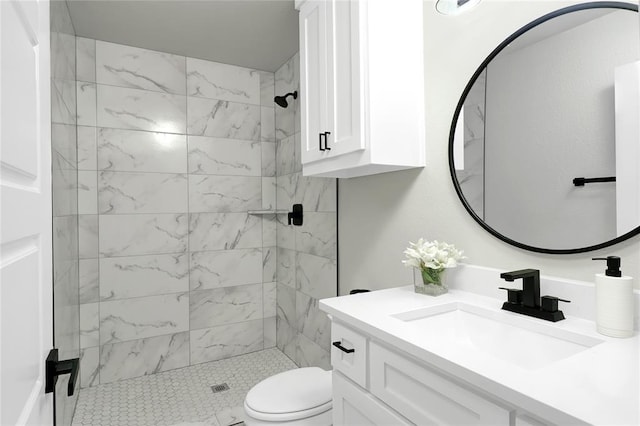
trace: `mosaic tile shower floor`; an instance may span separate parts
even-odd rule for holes
[[[243,422],[243,400],[249,389],[260,381],[272,375],[297,367],[291,360],[276,348],[265,350],[223,360],[196,365],[184,368],[84,389],[80,393],[72,425],[77,426],[226,426]],[[210,386],[227,383],[230,390],[214,393]]]

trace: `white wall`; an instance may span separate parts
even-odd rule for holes
[[[483,230],[465,211],[454,190],[448,170],[448,135],[452,117],[459,98],[471,75],[494,47],[519,28],[539,16],[579,1],[499,1],[486,0],[471,12],[455,17],[439,15],[434,9],[434,1],[425,1],[425,73],[427,166],[421,170],[397,172],[366,177],[340,180],[339,208],[340,294],[346,294],[352,288],[380,289],[412,283],[411,271],[401,264],[402,254],[408,242],[422,237],[447,241],[464,250],[468,258],[465,262],[508,270],[530,267],[541,269],[542,274],[588,281],[593,281],[593,274],[604,270],[603,265],[589,260],[598,255],[614,254],[622,256],[624,273],[639,278],[640,238],[636,237],[608,249],[576,255],[546,255],[527,252],[503,243]],[[496,286],[501,280],[496,276]]]

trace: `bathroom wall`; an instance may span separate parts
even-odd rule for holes
[[[247,211],[275,207],[275,177],[274,74],[265,72],[83,38],[77,38],[78,147],[80,234],[80,311],[82,359],[81,383],[83,387],[159,372],[276,346],[275,221]]]
[[[276,161],[277,183],[277,210],[290,210],[293,203],[302,203],[304,208],[303,226],[288,226],[286,213],[277,215],[277,347],[300,366],[316,366],[330,370],[330,323],[326,315],[318,309],[318,299],[337,296],[337,180],[330,178],[312,178],[303,176],[300,155],[300,103],[289,96],[287,109],[276,106],[276,130],[277,148]],[[275,72],[275,91],[278,96],[299,90],[299,55],[297,54]]]
[[[79,349],[78,270],[78,204],[76,150],[75,35],[66,2],[53,0],[50,4],[51,52],[52,187],[53,211],[53,281],[54,317],[54,345],[59,351],[60,359],[79,358]],[[70,425],[78,393],[68,398],[66,392],[69,376],[60,376],[56,386],[56,421],[58,425]]]
[[[427,166],[423,169],[341,180],[339,193],[340,265],[340,292],[345,295],[351,289],[361,287],[379,289],[412,283],[412,273],[401,264],[402,252],[409,242],[422,237],[447,241],[464,250],[468,258],[465,262],[508,270],[529,267],[540,268],[543,274],[592,282],[594,273],[602,271],[602,265],[590,260],[597,255],[615,254],[622,257],[624,273],[636,277],[636,286],[640,286],[640,236],[606,249],[577,255],[546,255],[527,252],[506,244],[484,231],[466,212],[455,193],[448,170],[448,135],[452,117],[460,95],[472,74],[493,48],[515,31],[535,18],[562,7],[580,2],[576,1],[505,1],[485,0],[470,12],[454,17],[439,15],[434,9],[434,1],[425,1],[425,60],[426,138]]]

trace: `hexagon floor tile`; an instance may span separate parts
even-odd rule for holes
[[[223,426],[241,424],[243,417],[243,404],[244,398],[249,389],[262,380],[272,375],[298,367],[277,348],[273,348],[222,360],[205,363],[165,372],[82,389],[79,396],[72,425],[77,426]],[[212,390],[211,386],[227,382],[229,389],[215,394]]]

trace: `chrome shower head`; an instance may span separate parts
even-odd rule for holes
[[[278,105],[283,108],[287,108],[288,107],[288,103],[286,99],[288,96],[292,95],[294,99],[297,99],[298,93],[297,95],[297,90],[293,92],[287,93],[286,95],[282,96],[277,96],[274,98],[274,102]]]

